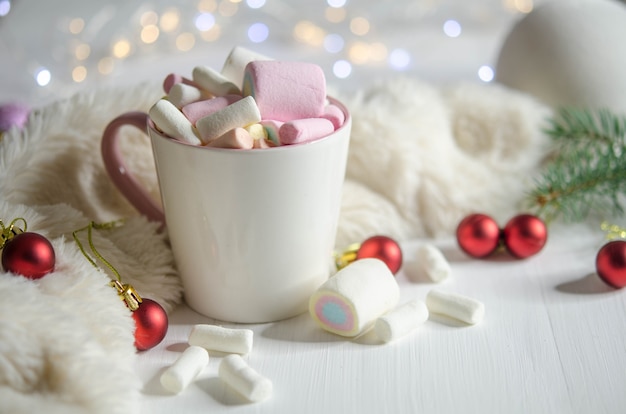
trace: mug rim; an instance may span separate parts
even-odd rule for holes
[[[252,153],[250,154],[282,151],[293,150],[297,148],[310,147],[311,145],[320,144],[330,139],[349,125],[351,121],[351,113],[343,103],[337,99],[327,95],[328,101],[334,105],[338,106],[345,115],[345,119],[342,125],[331,133],[321,138],[306,142],[296,144],[282,145],[267,148],[245,149],[220,148],[216,147],[208,147],[205,145],[196,145],[168,136],[157,129],[155,124],[149,116],[147,118],[147,126],[151,133],[149,135],[153,134],[169,142],[191,148],[196,148],[209,151],[236,153]]]

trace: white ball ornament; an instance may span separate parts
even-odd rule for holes
[[[554,107],[570,106],[595,109],[607,108],[617,112],[626,112],[626,4],[617,0],[555,0],[541,4],[515,24],[503,43],[496,66],[496,80],[505,85],[530,94]]]

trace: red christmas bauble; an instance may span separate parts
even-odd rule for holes
[[[394,275],[397,273],[402,265],[403,258],[402,251],[398,243],[394,240],[386,236],[378,235],[369,238],[364,241],[359,248],[356,259],[369,258],[376,258],[383,261]]]
[[[166,335],[168,327],[168,318],[164,309],[156,302],[150,299],[144,298],[137,309],[131,313],[135,323],[136,327],[134,335],[135,337],[135,346],[137,350],[142,351],[150,349],[159,344]]]
[[[54,270],[55,262],[55,253],[53,247],[47,238],[37,233],[29,232],[24,232],[16,235],[5,243],[2,253],[2,265],[5,271],[19,274],[31,279],[38,279]]]
[[[529,257],[539,252],[544,246],[547,240],[547,228],[544,222],[539,218],[533,215],[527,214],[522,214],[511,218],[503,230],[503,241],[509,253],[516,257],[521,259]]]
[[[599,277],[607,284],[618,289],[626,286],[626,241],[620,240],[614,240],[604,245],[597,254],[596,259],[596,270]]]
[[[463,219],[457,227],[456,234],[457,241],[461,249],[470,256],[477,258],[483,258],[493,253],[498,248],[500,240],[500,230],[496,221],[492,218],[484,214],[472,214]]]

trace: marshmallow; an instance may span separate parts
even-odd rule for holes
[[[442,314],[470,324],[475,324],[483,320],[485,311],[484,304],[474,299],[454,293],[441,291],[442,290],[434,289],[427,294],[426,300],[426,304],[430,312]]]
[[[365,258],[353,262],[339,271],[315,291],[309,300],[309,311],[312,317],[323,329],[336,334],[352,338],[370,328],[377,318],[395,307],[399,299],[399,287],[393,275],[386,264],[381,260],[373,258]]]
[[[267,138],[267,134],[263,126],[259,123],[255,123],[248,126],[244,128],[247,132],[248,131],[251,136],[255,141],[258,140],[263,140]]]
[[[296,144],[308,142],[324,137],[332,133],[335,129],[331,121],[323,118],[308,118],[306,119],[299,119],[287,122],[282,125],[279,130],[279,139],[281,144],[284,145]]]
[[[198,132],[185,116],[172,103],[165,99],[161,99],[152,106],[149,111],[149,115],[156,127],[170,137],[198,146],[201,142],[198,136]]]
[[[193,327],[188,340],[189,345],[199,346],[209,350],[229,353],[246,354],[251,351],[253,342],[253,331],[248,329],[232,329],[214,325],[202,324],[198,324]]]
[[[246,66],[249,62],[261,60],[272,60],[271,58],[250,50],[243,47],[238,46],[233,48],[227,57],[221,72],[222,75],[241,88],[243,84],[244,72]]]
[[[221,362],[218,369],[218,376],[226,383],[251,402],[258,402],[266,399],[270,397],[273,391],[273,385],[271,381],[257,372],[246,363],[240,355],[233,354],[225,357]]]
[[[230,94],[240,94],[240,88],[214,69],[206,66],[196,66],[192,72],[192,80],[202,88],[214,95],[219,96]]]
[[[389,342],[406,335],[425,322],[429,316],[429,312],[425,303],[421,300],[415,299],[404,304],[377,319],[374,326],[374,330],[379,339],[385,342]]]
[[[244,127],[254,123],[257,123],[262,119],[255,101],[252,97],[248,96],[231,104],[224,108],[214,113],[201,118],[196,123],[196,127],[200,135],[200,139],[205,144],[214,139],[222,135],[229,130],[238,127]]]
[[[441,251],[433,245],[426,244],[418,247],[416,254],[415,260],[407,263],[404,267],[404,271],[408,279],[414,282],[419,282],[423,275],[427,276],[432,282],[441,282],[451,275],[451,269],[450,265]]]
[[[211,95],[200,89],[194,86],[183,83],[177,83],[172,86],[166,98],[175,105],[179,109],[185,106],[194,102],[205,100],[211,97]]]
[[[263,149],[272,148],[276,146],[271,140],[265,139],[257,139],[259,140],[254,140],[253,147],[255,149]]]
[[[235,128],[226,132],[222,135],[206,144],[207,147],[234,149],[252,149],[254,146],[254,140],[251,136],[248,131],[243,128]]]
[[[263,119],[272,119],[282,121],[307,118],[317,118],[323,114],[326,101],[326,84],[323,71],[318,65],[302,62],[270,61],[253,61],[248,64],[245,69],[242,95],[254,97]]]
[[[259,123],[265,128],[267,136],[270,140],[276,144],[280,144],[279,133],[279,128],[285,123],[281,121],[271,120],[263,120]]]
[[[163,89],[166,94],[169,94],[171,87],[176,84],[181,83],[198,87],[193,82],[193,81],[175,73],[171,73],[164,78],[163,85]]]
[[[204,348],[196,346],[190,346],[183,352],[173,364],[164,371],[160,378],[160,382],[165,389],[169,391],[177,394],[184,390],[199,374],[208,364],[209,360],[208,352]]]
[[[329,104],[324,107],[324,111],[321,117],[330,120],[336,130],[341,127],[345,121],[345,114],[337,105]]]
[[[219,96],[191,103],[182,107],[181,109],[183,113],[191,123],[195,125],[198,120],[205,116],[212,114],[241,99],[241,95],[226,95],[224,96]]]

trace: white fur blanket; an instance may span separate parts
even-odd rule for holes
[[[91,266],[78,250],[70,234],[90,221],[103,222],[125,217],[126,223],[118,229],[94,232],[94,243],[143,297],[153,298],[170,312],[183,298],[166,234],[157,233],[157,226],[138,216],[107,179],[100,157],[100,137],[108,121],[128,110],[147,110],[161,94],[158,85],[140,85],[135,88],[84,93],[33,111],[25,129],[8,131],[0,142],[0,217],[5,223],[20,216],[28,221],[28,229],[50,238],[57,254],[56,271],[35,282],[0,271],[0,413],[75,413],[126,413],[135,411],[141,385],[132,371],[135,355],[132,318],[114,290],[107,285],[109,276]],[[414,79],[400,78],[371,86],[355,95],[333,94],[348,105],[353,115],[353,131],[337,243],[340,247],[375,234],[387,234],[400,240],[451,235],[461,217],[473,211],[487,212],[502,221],[518,211],[530,178],[548,151],[547,141],[540,129],[551,110],[529,97],[494,85],[471,84],[437,87]],[[158,190],[148,138],[130,127],[124,150],[131,168],[158,198]]]

